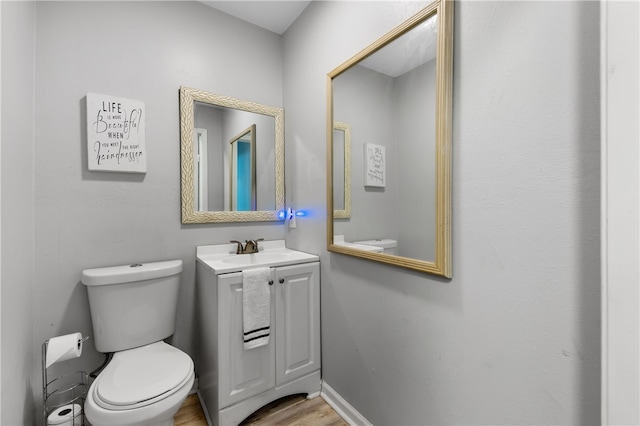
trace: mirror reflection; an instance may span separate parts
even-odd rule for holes
[[[249,102],[188,88],[182,87],[180,91],[182,214],[183,223],[262,221],[278,220],[277,213],[284,208],[284,114],[282,109]]]
[[[256,210],[256,158],[255,149],[256,125],[254,124],[230,141],[231,148],[230,198],[230,210],[235,211],[247,211]]]
[[[351,216],[340,216],[344,190],[341,183],[349,180],[345,175],[342,134],[334,129],[331,135],[331,176],[333,215],[328,224],[329,250],[371,259],[442,275],[449,276],[449,206],[450,170],[448,153],[450,149],[450,98],[451,62],[451,29],[446,8],[451,2],[437,1],[330,73],[330,122],[348,122],[350,126],[350,184]]]
[[[274,155],[275,123],[273,117],[204,103],[195,102],[195,135],[198,139],[194,159],[198,168],[195,185],[203,194],[199,193],[194,202],[197,211],[236,211],[275,210],[275,159]],[[232,189],[238,178],[238,145],[232,142],[244,135],[248,138],[256,134],[259,128],[260,138],[253,143],[248,139],[242,147],[240,159],[247,161],[247,167],[240,170],[240,182],[254,183],[251,196],[253,200],[243,204],[240,209],[235,202],[237,195]],[[259,187],[255,187],[256,173],[262,178]]]
[[[333,188],[334,218],[351,218],[351,127],[348,123],[335,121],[333,129]]]

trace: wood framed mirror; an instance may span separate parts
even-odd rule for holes
[[[182,224],[203,223],[281,221],[279,214],[284,211],[284,109],[241,100],[187,87],[180,87],[181,198]],[[238,202],[238,170],[244,170],[241,180],[246,202]],[[244,141],[242,151],[247,155],[241,164],[238,159],[238,140]]]
[[[452,274],[451,263],[451,168],[453,21],[453,0],[437,0],[330,72],[327,77],[327,216],[327,249],[331,251],[450,278]],[[335,138],[334,124],[338,121],[350,123],[351,167],[351,213],[345,218],[334,205],[341,173],[344,168],[334,162],[339,161],[341,146]]]

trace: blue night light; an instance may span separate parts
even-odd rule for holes
[[[287,220],[291,221],[292,220],[296,217],[304,217],[309,216],[309,212],[306,210],[295,210],[290,207],[289,206],[286,210],[282,210],[278,211],[277,216],[278,220]]]

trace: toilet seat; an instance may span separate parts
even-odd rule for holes
[[[182,388],[193,376],[193,362],[187,354],[172,346],[161,341],[146,346],[115,353],[112,360],[97,378],[93,387],[92,397],[99,406],[105,409],[117,411],[134,409],[152,404],[168,397]]]

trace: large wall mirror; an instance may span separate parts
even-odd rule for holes
[[[451,278],[450,204],[451,183],[452,79],[453,29],[453,0],[436,1],[329,73],[327,82],[327,116],[328,221],[327,230],[328,250]],[[343,154],[344,146],[339,133],[335,131],[335,123],[350,123],[350,155]],[[340,202],[344,189],[342,182],[350,182],[351,215],[342,215]],[[345,157],[350,157],[350,172],[343,164]]]
[[[279,221],[278,212],[284,211],[284,111],[278,108],[241,100],[186,87],[180,87],[181,162],[181,183],[182,223],[246,222],[251,221]]]

